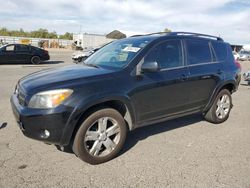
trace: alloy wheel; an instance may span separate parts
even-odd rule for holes
[[[230,97],[226,94],[222,95],[218,100],[217,103],[216,112],[216,116],[220,119],[222,119],[226,117],[230,110],[230,106],[231,108],[230,103],[231,105]]]
[[[120,140],[120,134],[121,131],[116,120],[110,117],[103,117],[101,118],[100,118],[91,125],[86,132],[84,140],[84,144],[86,149],[90,155],[97,157],[103,157],[109,155],[116,147]]]

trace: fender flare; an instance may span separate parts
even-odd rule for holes
[[[68,145],[75,129],[78,124],[80,119],[85,112],[92,107],[96,105],[111,101],[116,101],[120,102],[124,104],[128,113],[129,117],[131,120],[131,122],[128,122],[129,130],[133,130],[135,128],[136,116],[133,106],[129,97],[128,96],[116,95],[111,95],[113,96],[108,95],[105,97],[99,95],[99,98],[95,95],[84,101],[82,101],[75,107],[70,116],[68,120],[64,129],[63,134],[60,141],[60,145]],[[85,102],[88,101],[87,103]]]
[[[236,86],[237,84],[235,80],[226,80],[228,81],[224,81],[219,84],[214,90],[210,98],[208,103],[203,110],[203,114],[205,114],[210,108],[214,102],[214,101],[218,94],[221,90],[221,89],[227,85],[232,84],[234,88],[233,87],[233,91],[237,88]]]

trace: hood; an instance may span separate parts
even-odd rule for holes
[[[113,70],[91,67],[83,65],[70,65],[72,66],[67,66],[58,68],[48,69],[36,72],[28,75],[19,80],[19,84],[22,89],[27,93],[34,93],[34,90],[37,90],[37,88],[45,88],[45,89],[51,86],[58,86],[75,80],[84,79],[90,79],[90,77],[98,76],[111,73],[115,71]]]

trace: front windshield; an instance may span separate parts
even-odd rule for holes
[[[240,50],[240,54],[250,54],[250,51],[246,51],[242,50],[241,52]]]
[[[96,52],[85,61],[85,64],[89,64],[103,67],[107,67],[120,69],[127,65],[134,56],[151,41],[154,39],[152,38],[147,38],[143,37],[145,38],[129,38],[115,41],[105,46]]]

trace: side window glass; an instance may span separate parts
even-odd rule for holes
[[[16,47],[16,51],[23,51],[21,52],[25,51],[29,51],[29,47],[25,45],[17,45]]]
[[[6,51],[14,51],[14,45],[9,45],[11,46],[6,46],[6,49],[5,47]]]
[[[212,45],[216,55],[217,59],[217,61],[224,61],[226,60],[228,55],[227,48],[227,47],[224,43],[220,42],[213,42]]]
[[[182,66],[182,53],[181,42],[178,40],[170,40],[160,44],[155,47],[145,56],[144,61],[145,62],[152,62],[156,61],[162,69],[173,68]]]
[[[211,51],[209,45],[209,43],[205,41],[197,40],[186,40],[186,44],[188,56],[188,64],[191,65],[199,64],[203,63],[207,63],[212,62],[212,58]]]

